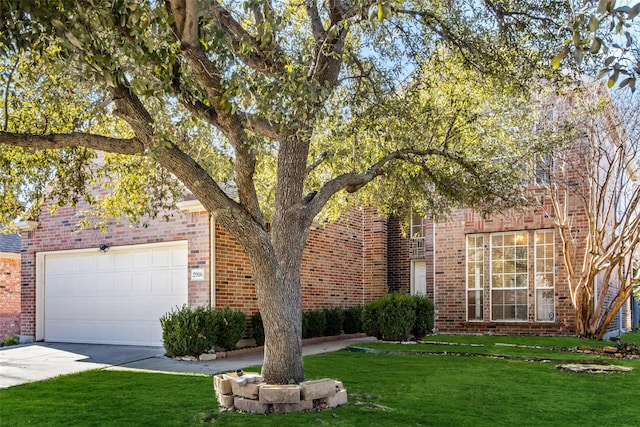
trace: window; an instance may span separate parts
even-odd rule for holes
[[[535,293],[536,315],[536,321],[555,321],[554,290],[555,263],[554,260],[554,234],[553,230],[540,230],[535,232]]]
[[[467,235],[467,312],[468,320],[473,321],[479,321],[483,320],[483,310],[484,306],[483,302],[484,272],[484,235]]]
[[[528,320],[528,232],[516,232],[514,233],[506,233],[492,234],[491,239],[491,319],[495,321],[502,321],[506,320],[523,321]]]
[[[546,186],[550,184],[550,179],[554,164],[552,155],[546,154],[537,158],[535,166],[534,177],[536,186]]]
[[[412,214],[411,218],[410,231],[411,235],[409,236],[412,238],[421,238],[425,237],[425,230],[424,217],[418,214]]]

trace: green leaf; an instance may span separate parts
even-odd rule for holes
[[[66,28],[66,26],[60,20],[56,19],[52,19],[51,22],[54,27],[59,30],[65,30]]]
[[[82,43],[70,32],[66,32],[65,35],[66,37],[73,46],[79,49],[82,49]]]
[[[600,38],[596,37],[595,37],[592,43],[591,47],[589,51],[592,54],[596,54],[599,52],[602,45],[602,42]]]

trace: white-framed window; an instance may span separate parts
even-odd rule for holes
[[[425,219],[422,215],[413,213],[411,216],[410,233],[410,238],[414,239],[419,238],[425,238]]]
[[[481,321],[485,318],[483,314],[484,308],[484,300],[483,296],[484,284],[484,235],[467,235],[467,276],[466,280],[467,292],[467,320],[472,321]]]
[[[528,321],[528,232],[509,232],[492,234],[490,241],[491,270],[490,274],[491,280],[491,321]]]
[[[554,162],[552,154],[545,154],[543,155],[537,156],[534,171],[534,181],[536,186],[544,187],[550,185],[550,180],[554,167]]]
[[[535,291],[536,321],[545,322],[543,321],[551,322],[555,321],[555,283],[554,285],[555,271],[554,234],[553,230],[539,230],[535,232],[534,242],[535,250],[534,258],[535,272]]]

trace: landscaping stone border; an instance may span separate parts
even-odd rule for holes
[[[266,384],[258,373],[232,372],[213,376],[213,383],[217,400],[222,411],[238,410],[243,412],[260,414],[304,412],[314,410],[322,410],[344,405],[348,403],[347,391],[341,382],[333,379],[323,379],[307,381],[294,385],[282,385]]]

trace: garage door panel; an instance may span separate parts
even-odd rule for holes
[[[97,262],[97,257],[90,255],[85,255],[77,258],[77,270],[81,273],[87,273],[91,274],[91,273],[95,272],[98,267]]]
[[[44,300],[44,339],[50,341],[124,344],[137,345],[162,345],[162,335],[159,318],[174,307],[183,305],[188,301],[187,252],[187,242],[178,242],[174,245],[147,246],[138,248],[121,248],[113,247],[106,253],[79,251],[69,251],[62,254],[46,254],[45,259]],[[89,265],[95,267],[91,269],[84,268]]]
[[[95,260],[96,266],[96,272],[113,271],[114,267],[114,261],[113,257],[110,252],[102,253],[98,252],[95,254],[93,254]]]
[[[126,270],[131,271],[133,268],[133,262],[132,258],[133,258],[131,253],[113,253],[112,251],[113,255],[113,268],[116,270]]]
[[[156,250],[152,252],[152,267],[157,268],[165,268],[174,266],[173,261],[172,251],[162,251]]]

